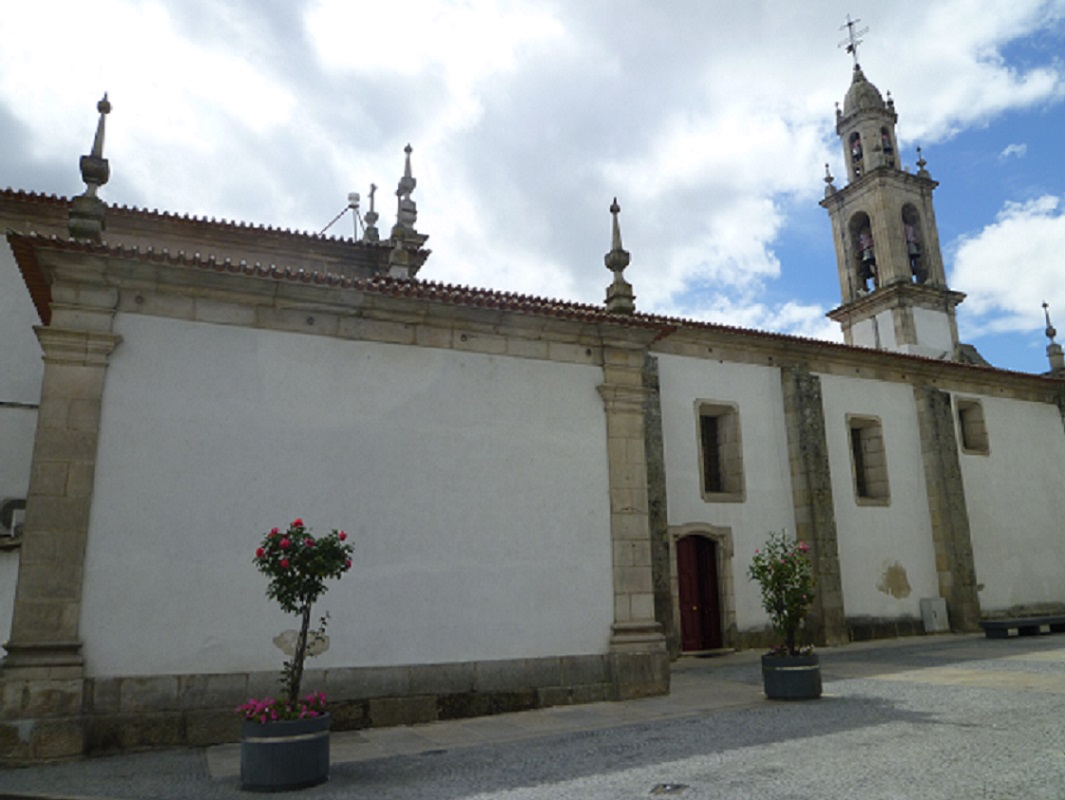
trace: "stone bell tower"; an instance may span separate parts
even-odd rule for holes
[[[826,168],[826,194],[820,205],[828,211],[832,223],[842,303],[827,315],[841,324],[847,344],[952,360],[966,359],[959,348],[955,309],[965,296],[947,287],[931,195],[938,184],[931,177],[918,147],[917,173],[912,174],[900,166],[895,126],[898,118],[889,92],[886,103],[878,89],[867,80],[857,60],[857,44],[850,22],[850,51],[854,56],[853,78],[842,109],[836,108],[836,131],[844,150],[848,183],[838,190]]]

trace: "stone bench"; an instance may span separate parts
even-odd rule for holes
[[[988,638],[1008,638],[1015,629],[1017,636],[1031,636],[1046,633],[1065,633],[1065,614],[1056,616],[1047,616],[1005,619],[984,620],[979,623]]]

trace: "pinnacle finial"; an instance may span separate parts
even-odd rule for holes
[[[926,169],[927,162],[923,156],[921,147],[917,145],[916,150],[918,157],[917,163],[918,171],[918,176],[927,177],[931,174]]]
[[[375,211],[375,194],[378,187],[371,182],[369,196],[369,209],[364,218],[364,230],[363,241],[368,242],[375,242],[379,241],[379,234],[376,223],[379,218],[379,214]]]
[[[416,203],[409,197],[416,187],[417,183],[416,179],[412,177],[411,162],[412,146],[408,143],[404,149],[405,155],[404,173],[398,183],[396,194],[398,201],[396,226],[393,230],[393,237],[397,228],[401,229],[406,232],[416,233],[414,226],[417,218]]]
[[[826,185],[825,188],[825,196],[827,197],[835,193],[838,189],[833,185],[834,178],[831,174],[829,164],[825,163],[825,174],[824,181]]]
[[[612,216],[612,249],[604,256],[604,264],[614,273],[614,280],[606,292],[606,307],[608,312],[622,314],[631,314],[635,312],[634,298],[632,287],[623,277],[623,272],[630,262],[630,254],[622,248],[622,244],[619,220],[620,207],[615,196],[609,209]]]
[[[1045,334],[1050,341],[1046,349],[1047,356],[1051,369],[1051,374],[1060,377],[1065,376],[1065,353],[1060,345],[1055,341],[1056,331],[1050,320],[1049,309],[1049,305],[1045,300],[1042,304],[1044,311],[1046,322]]]
[[[105,227],[105,216],[106,204],[97,197],[97,190],[109,181],[109,163],[103,156],[105,137],[105,117],[112,109],[106,92],[97,105],[99,118],[90,154],[80,157],[79,165],[82,178],[86,185],[86,192],[73,199],[68,221],[68,230],[71,238],[100,241]]]

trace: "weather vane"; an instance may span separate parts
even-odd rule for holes
[[[846,29],[848,34],[846,39],[842,40],[837,47],[846,47],[846,51],[853,56],[855,66],[857,69],[859,65],[858,56],[858,45],[862,43],[861,37],[869,31],[868,26],[856,31],[855,28],[861,20],[859,19],[851,20],[849,13],[846,22],[839,30]]]

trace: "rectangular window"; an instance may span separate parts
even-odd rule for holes
[[[742,502],[744,498],[744,483],[739,415],[736,405],[700,401],[696,403],[700,449],[700,476],[703,499],[709,502]]]
[[[989,455],[989,440],[983,410],[981,404],[978,400],[955,398],[962,453]]]
[[[863,417],[848,415],[847,421],[856,499],[859,505],[887,505],[890,501],[890,492],[887,469],[886,454],[880,420],[875,417]]]

